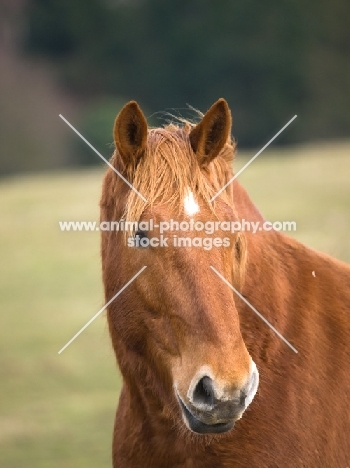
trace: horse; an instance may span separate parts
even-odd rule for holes
[[[113,348],[123,381],[115,418],[112,451],[113,467],[246,467],[271,468],[320,467],[345,468],[350,465],[350,419],[349,402],[350,380],[350,266],[309,248],[281,232],[273,230],[215,232],[212,248],[203,248],[207,234],[203,231],[187,230],[185,245],[178,247],[173,241],[183,237],[182,223],[215,221],[221,223],[244,220],[263,223],[264,219],[236,178],[232,183],[235,142],[231,136],[232,118],[227,101],[220,99],[195,123],[184,121],[171,123],[159,128],[150,128],[138,104],[134,100],[124,106],[114,122],[115,150],[104,178],[100,205],[102,222],[129,222],[129,230],[104,230],[101,234],[102,273],[106,302],[111,301],[107,310],[107,319]],[[295,347],[296,353],[253,313],[250,304]],[[170,239],[162,240],[161,226],[168,226],[173,222]],[[139,228],[152,223],[153,231]],[[161,239],[163,244],[151,243],[152,239]]]

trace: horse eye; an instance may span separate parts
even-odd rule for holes
[[[146,232],[141,230],[139,230],[135,233],[136,247],[148,247],[149,243],[148,237]]]
[[[139,230],[138,230],[135,235],[135,237],[138,237],[139,239],[148,238],[147,233],[145,231]]]

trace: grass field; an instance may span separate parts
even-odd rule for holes
[[[103,169],[83,171],[16,178],[2,181],[0,187],[0,270],[1,274],[0,297],[0,467],[9,468],[77,468],[102,468],[111,466],[110,457],[113,420],[120,387],[120,380],[111,348],[104,313],[59,356],[58,351],[103,305],[99,252],[99,235],[95,232],[59,232],[58,220],[99,220],[98,205]],[[297,231],[294,236],[306,244],[350,263],[350,143],[309,146],[285,150],[266,150],[239,178],[267,219],[297,221]],[[250,156],[238,153],[236,168],[242,167]]]

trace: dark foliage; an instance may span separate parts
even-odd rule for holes
[[[150,112],[183,107],[188,103],[204,111],[219,97],[226,97],[233,111],[234,133],[241,146],[261,145],[295,114],[299,115],[298,121],[277,142],[284,143],[320,138],[349,136],[350,122],[348,85],[350,81],[350,30],[348,26],[350,15],[350,3],[346,0],[267,0],[263,2],[256,0],[180,0],[169,2],[162,0],[33,0],[29,5],[27,18],[28,24],[25,47],[32,53],[45,55],[58,62],[62,83],[83,98],[94,99],[112,95],[122,99],[137,99]]]

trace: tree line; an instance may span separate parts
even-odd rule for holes
[[[350,3],[346,0],[231,0],[176,0],[169,2],[161,0],[33,0],[28,4],[23,47],[25,53],[44,57],[53,62],[62,86],[83,100],[106,103],[98,111],[110,115],[112,102],[123,102],[129,99],[136,99],[144,106],[153,124],[157,124],[158,111],[169,111],[186,115],[186,103],[204,111],[219,97],[225,97],[233,110],[234,132],[240,146],[249,147],[261,145],[295,114],[299,116],[298,123],[282,134],[279,143],[292,143],[315,139],[349,137],[350,30],[348,23],[350,16]]]

